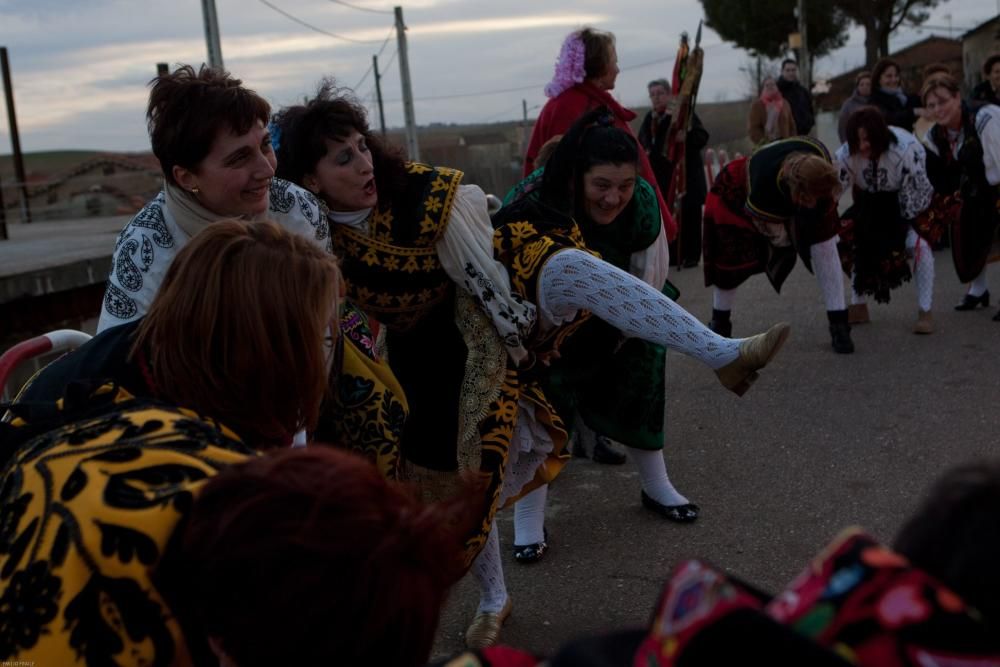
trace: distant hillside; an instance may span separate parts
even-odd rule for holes
[[[33,175],[38,176],[64,172],[102,152],[90,150],[66,150],[64,151],[47,151],[28,153],[24,153],[24,163],[26,174],[30,182]],[[14,177],[13,159],[11,155],[0,155],[0,178],[5,184],[13,181]]]

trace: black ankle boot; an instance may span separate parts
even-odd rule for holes
[[[977,306],[982,305],[984,308],[989,307],[990,301],[990,295],[988,290],[979,296],[973,296],[967,293],[963,296],[963,300],[955,306],[955,311],[965,311],[974,310]]]
[[[835,352],[841,354],[849,354],[855,351],[854,345],[850,335],[851,327],[847,320],[848,311],[846,309],[837,311],[827,311],[829,323],[829,329],[832,341],[832,346]]]
[[[708,327],[715,333],[721,336],[729,338],[732,333],[732,324],[730,319],[731,311],[727,310],[721,310],[713,309],[711,321],[708,323]]]

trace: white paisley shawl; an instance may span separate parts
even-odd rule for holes
[[[98,326],[98,332],[142,317],[148,310],[169,267],[177,253],[191,238],[179,225],[167,202],[166,193],[162,191],[127,223],[117,240]],[[266,217],[292,232],[310,240],[327,252],[331,252],[331,242],[325,207],[308,191],[287,181],[275,178],[271,182]]]
[[[913,220],[929,206],[934,192],[926,171],[926,151],[914,135],[897,127],[889,127],[897,140],[875,161],[857,154],[850,154],[849,147],[845,142],[837,151],[835,157],[841,183],[845,190],[855,187],[866,192],[897,192],[902,219]]]

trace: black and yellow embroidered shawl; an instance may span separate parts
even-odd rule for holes
[[[392,205],[375,208],[369,221],[370,227],[368,236],[343,225],[332,225],[334,251],[341,259],[349,298],[391,331],[405,331],[415,326],[430,310],[448,297],[453,285],[437,257],[436,245],[447,225],[456,193],[464,174],[456,170],[415,163],[407,163],[407,187],[399,193],[393,193]]]
[[[132,667],[189,664],[188,650],[179,625],[152,579],[172,532],[187,513],[200,486],[222,468],[255,455],[230,429],[189,411],[135,398],[108,385],[98,392],[116,392],[109,410],[101,415],[66,425],[24,443],[0,477],[0,660],[39,665],[104,664]]]

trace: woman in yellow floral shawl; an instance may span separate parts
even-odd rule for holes
[[[60,397],[33,394],[11,408],[14,418],[0,434],[5,465],[0,483],[0,658],[44,665],[98,664],[149,665],[184,664],[187,650],[176,623],[151,579],[174,527],[186,516],[198,487],[221,468],[255,455],[256,451],[290,443],[295,433],[315,426],[326,389],[338,330],[339,272],[335,258],[272,223],[224,221],[211,225],[182,249],[171,266],[147,316],[137,323],[109,329],[55,364],[33,387],[64,385]]]

